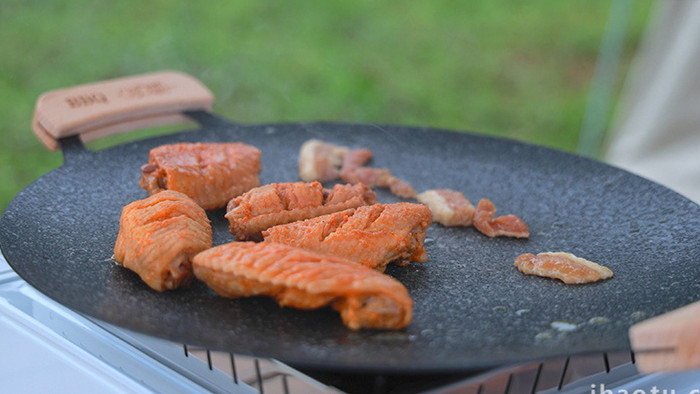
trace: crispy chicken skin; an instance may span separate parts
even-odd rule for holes
[[[134,201],[123,208],[120,220],[120,228],[114,249],[114,259],[123,266],[137,273],[148,286],[158,291],[171,290],[188,283],[192,279],[191,258],[197,253],[212,247],[212,229],[204,210],[188,196],[174,191],[162,191],[142,200]]]
[[[514,215],[508,215],[495,217],[496,208],[490,200],[486,199],[481,199],[477,205],[473,220],[473,224],[478,231],[490,237],[507,236],[505,237],[525,238],[529,238],[529,230],[527,225],[521,219]]]
[[[351,260],[382,272],[391,261],[406,260],[423,263],[427,260],[427,254],[424,248],[425,231],[431,225],[431,214],[429,208],[421,204],[398,203],[386,205],[378,204],[361,207],[306,220],[273,227],[262,233],[266,242],[280,243]]]
[[[229,230],[240,240],[259,237],[261,231],[276,225],[297,221],[361,206],[376,203],[376,195],[372,190],[363,184],[347,185],[335,185],[333,189],[324,189],[319,182],[294,182],[292,183],[274,183],[255,188],[232,200],[228,204],[226,217],[230,223]]]
[[[417,195],[417,200],[429,207],[432,213],[432,218],[434,222],[439,223],[445,226],[472,226],[475,208],[464,196],[461,192],[448,189],[435,189],[425,191]]]
[[[259,185],[259,174],[261,170],[260,150],[252,146],[241,143],[177,143],[179,144],[162,145],[151,150],[149,154],[149,162],[141,167],[142,174],[139,183],[150,195],[163,190],[175,190],[188,195],[206,210],[224,207],[231,199]]]
[[[366,328],[383,329],[399,329],[407,326],[412,320],[412,301],[406,288],[397,280],[354,262],[276,243],[232,242],[201,252],[193,258],[194,275],[223,297],[242,297],[263,295],[275,298],[280,306],[289,306],[301,309],[315,309],[329,305],[340,313],[343,323],[353,330]]]
[[[383,205],[379,204],[370,205],[296,222],[273,227],[262,232],[266,242],[276,242],[354,261],[382,272],[391,261],[406,260],[422,263],[426,261],[428,256],[423,245],[425,238],[425,231],[431,224],[430,211],[426,205],[405,203]]]
[[[589,283],[610,278],[613,276],[613,272],[609,269],[598,264],[565,252],[545,252],[536,255],[529,253],[522,254],[515,259],[514,265],[520,271],[528,275],[534,275],[558,279],[567,284],[580,284]]]

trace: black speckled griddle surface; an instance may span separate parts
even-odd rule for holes
[[[298,367],[362,373],[415,373],[462,372],[518,361],[629,348],[627,330],[633,323],[700,300],[700,206],[662,186],[602,163],[542,147],[468,133],[390,126],[313,123],[245,126],[215,122],[201,129],[130,143],[96,152],[69,149],[64,165],[38,179],[15,197],[0,219],[0,246],[6,259],[22,278],[51,298],[80,313],[133,330],[176,341],[226,351],[275,358]],[[418,192],[438,187],[459,190],[474,203],[484,197],[492,200],[501,214],[517,214],[530,226],[531,239],[489,238],[470,228],[446,228],[434,223],[427,231],[428,262],[401,267],[391,266],[386,272],[405,284],[415,302],[413,323],[403,331],[352,331],[344,327],[333,310],[302,311],[281,307],[267,298],[221,299],[200,282],[187,289],[163,293],[152,291],[134,274],[110,262],[122,206],[148,195],[138,186],[139,167],[147,161],[149,149],[162,144],[180,142],[242,141],[259,147],[263,151],[261,183],[297,181],[298,147],[311,137],[349,146],[370,148],[376,154],[371,166],[390,168],[395,175],[410,182]],[[609,267],[616,275],[609,281],[571,287],[554,280],[522,275],[513,266],[513,259],[523,252],[567,251]],[[208,212],[215,230],[215,244],[232,241],[222,210]],[[400,201],[388,193],[378,189],[379,202],[390,203]]]

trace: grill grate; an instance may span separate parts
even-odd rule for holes
[[[385,376],[346,376],[340,379],[346,382],[340,382],[328,379],[332,383],[350,392],[379,393],[409,392],[498,394],[521,393],[557,393],[578,392],[583,388],[585,392],[590,392],[590,382],[601,384],[611,387],[640,377],[633,365],[633,355],[629,352],[620,352],[577,356],[506,367],[467,377],[449,376],[434,379],[402,377],[398,380]],[[299,387],[295,384],[290,387],[289,380],[296,380],[301,372],[286,369],[282,364],[267,360],[237,355],[235,360],[242,360],[249,364],[246,371],[242,372],[243,382],[263,392],[276,393],[329,393],[338,391],[330,386]],[[193,354],[222,371],[233,377],[238,373],[232,354],[197,348],[189,350],[189,354]],[[437,381],[438,387],[426,387],[426,381],[428,386]],[[327,376],[323,376],[319,380],[324,381]]]
[[[330,387],[322,384],[285,365],[272,360],[216,351],[197,347],[191,347],[185,344],[183,346],[185,357],[193,356],[206,363],[209,369],[220,371],[230,377],[233,384],[243,383],[256,389],[261,393],[282,393],[286,394],[295,393],[330,393],[338,391]]]

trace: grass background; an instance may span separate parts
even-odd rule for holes
[[[327,120],[415,125],[474,131],[526,141],[575,152],[597,56],[612,0],[541,0],[512,2],[503,0],[403,2],[399,1],[197,2],[151,1],[58,1],[2,0],[0,8],[0,213],[16,193],[35,179],[61,164],[61,154],[45,150],[29,129],[35,102],[41,92],[88,82],[165,69],[182,70],[200,79],[217,96],[214,112],[233,120],[252,123]],[[652,8],[652,0],[635,0],[617,84],[623,78]],[[173,130],[161,129],[137,133],[107,144]]]

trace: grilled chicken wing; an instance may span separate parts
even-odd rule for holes
[[[306,219],[364,205],[376,203],[376,194],[364,184],[348,185],[336,185],[332,190],[324,189],[319,182],[295,182],[293,183],[275,183],[255,188],[232,200],[228,204],[226,217],[230,223],[229,230],[240,240],[258,237],[261,231],[278,224],[283,224]]]
[[[348,259],[383,272],[388,263],[398,260],[407,260],[424,263],[427,259],[427,254],[424,248],[425,231],[431,225],[431,214],[429,208],[420,204],[398,203],[385,205],[379,204],[365,206],[298,222],[275,226],[263,232],[265,241],[285,244],[325,254]]]
[[[529,238],[529,231],[528,227],[521,219],[514,215],[507,215],[494,218],[496,209],[493,203],[487,199],[481,199],[477,205],[473,221],[473,225],[482,233],[490,237],[505,236],[519,238]]]
[[[132,202],[123,208],[120,220],[120,228],[114,250],[114,259],[120,264],[138,274],[147,285],[158,291],[171,290],[188,283],[192,277],[191,256],[212,246],[212,230],[208,219],[204,210],[186,195],[173,191],[162,191],[142,200]]]
[[[160,146],[151,150],[149,154],[149,162],[141,167],[140,185],[151,194],[167,189],[181,192],[189,196],[206,210],[224,207],[231,199],[259,185],[259,172],[261,171],[260,150],[252,146],[241,143],[180,143]]]
[[[363,328],[400,329],[410,324],[412,317],[412,301],[405,287],[395,279],[351,261],[318,254],[301,249],[275,243],[231,242],[200,253],[193,260],[194,274],[220,295],[226,297],[242,297],[263,295],[275,298],[281,306],[289,306],[301,309],[314,309],[329,305],[340,313],[343,323],[350,328],[355,330]]]
[[[582,284],[607,279],[613,276],[613,272],[609,269],[598,264],[565,252],[546,252],[535,255],[530,253],[526,253],[519,256],[515,259],[514,265],[524,274],[541,276],[560,280],[567,284]]]

